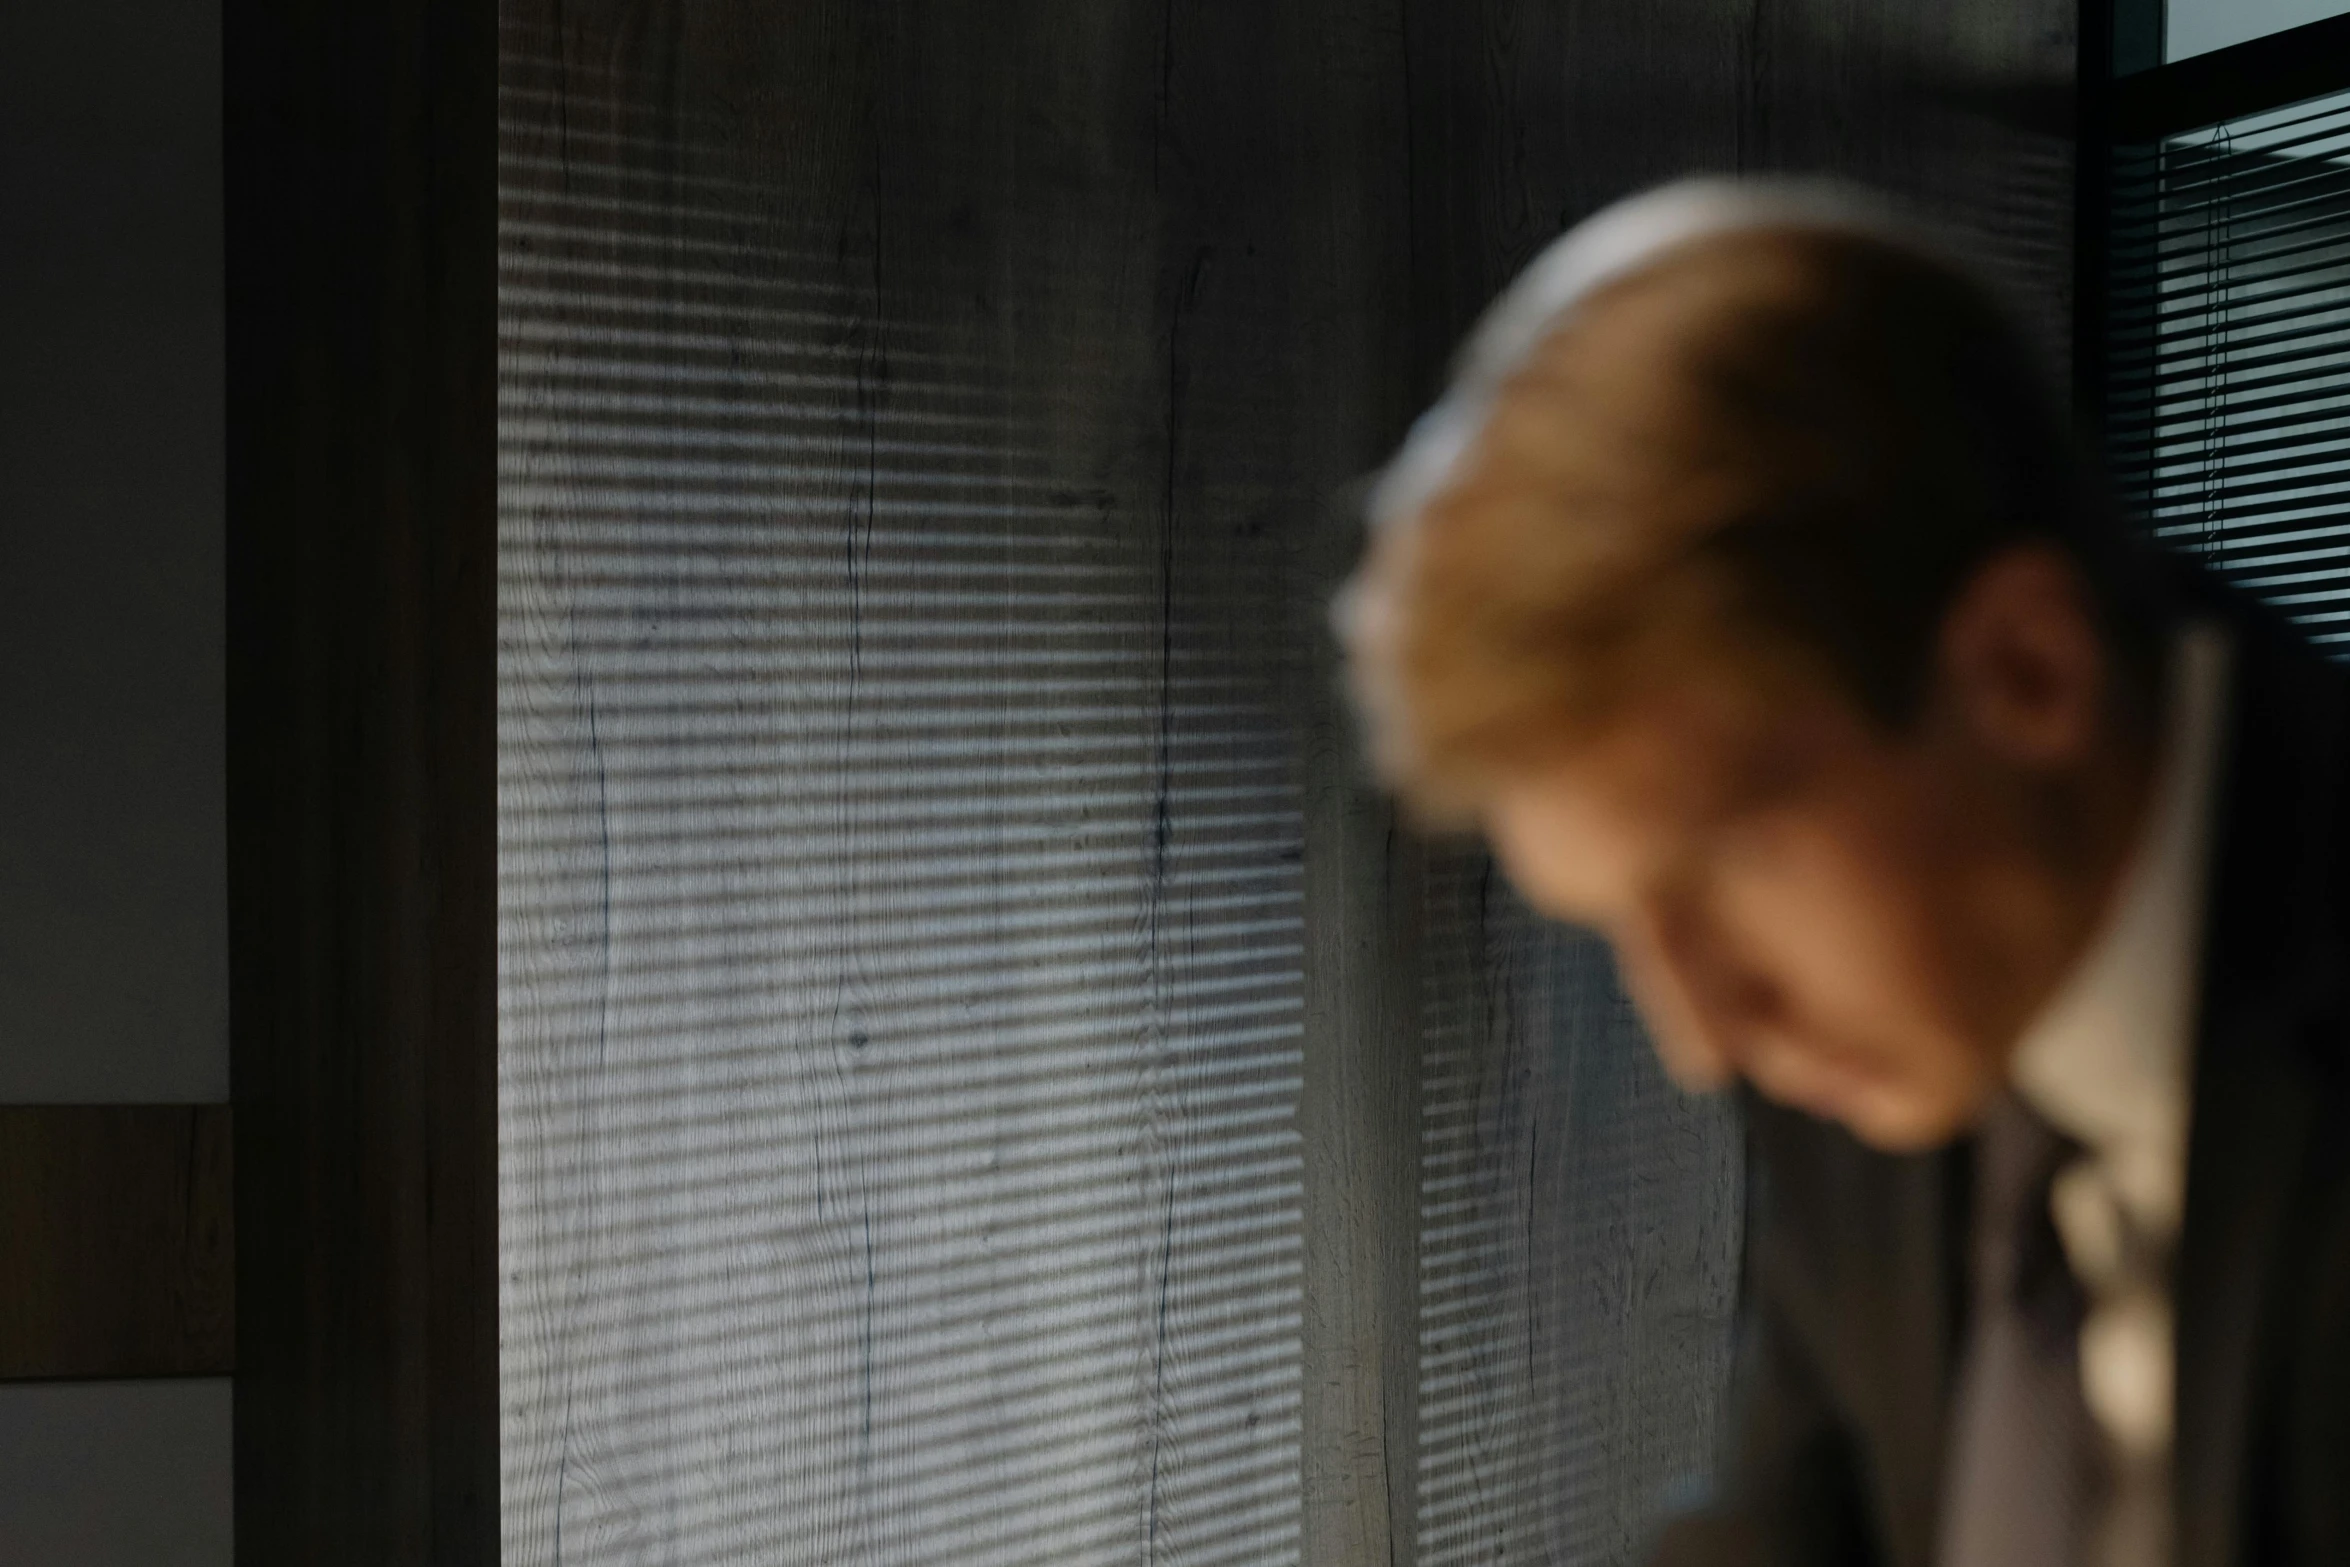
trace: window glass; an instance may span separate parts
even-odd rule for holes
[[[2341,0],[2166,0],[2165,60],[2177,61],[2350,11]]]

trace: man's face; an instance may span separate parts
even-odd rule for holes
[[[1484,815],[1489,839],[1514,882],[1543,913],[1595,928],[1609,939],[1666,1067],[1685,1085],[1712,1086],[1741,1075],[1767,1096],[1845,1125],[1866,1141],[1891,1150],[1930,1147],[1964,1130],[1999,1083],[2015,1036],[2085,940],[2111,878],[2067,873],[2063,849],[2029,824],[2071,819],[2046,807],[2093,754],[2098,652],[2084,626],[2050,637],[1994,614],[1987,656],[1946,659],[1938,695],[1914,730],[1887,731],[1836,690],[1811,685],[1774,701],[1699,677],[1659,678],[1586,743],[1497,790]]]

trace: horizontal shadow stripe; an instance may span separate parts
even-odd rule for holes
[[[1177,481],[1167,370],[1116,269],[1077,267],[1047,238],[1007,238],[990,317],[947,252],[881,257],[866,224],[807,220],[786,176],[739,161],[740,128],[529,29],[501,29],[499,673],[501,1442],[504,1557],[512,1567],[887,1562],[1054,1567],[1148,1558],[1194,1564],[1295,1562],[1302,1543],[1304,832],[1292,722],[1302,623],[1286,562],[1255,542],[1261,510],[1289,502],[1293,454],[1236,440],[1210,479]],[[1006,334],[1048,308],[1065,344],[1033,363]]]

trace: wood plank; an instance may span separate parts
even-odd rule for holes
[[[228,742],[232,1071],[239,1177],[235,1484],[238,1560],[247,1567],[494,1564],[497,1554],[495,1006],[496,8],[491,0],[370,0],[323,8],[291,0],[229,0],[223,9],[228,363]]]
[[[234,1363],[234,1304],[231,1115],[226,1105],[32,1106],[0,1106],[0,1266],[9,1282],[0,1292],[0,1379],[214,1376],[229,1373]]]
[[[546,31],[509,34],[509,473],[506,555],[506,1496],[509,1564],[600,1564],[623,1535],[646,1557],[1059,1563],[1395,1560],[1410,1531],[1417,1015],[1385,850],[1396,842],[1330,702],[1323,567],[1355,529],[1322,502],[1393,440],[1410,400],[1402,41],[1386,12],[1343,0],[1262,11],[1059,0],[996,8],[892,0],[788,7],[548,8]]]
[[[2350,89],[2350,16],[2334,16],[2117,78],[2110,88],[2111,135],[2116,142],[2150,141]]]

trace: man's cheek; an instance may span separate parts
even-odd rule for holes
[[[1758,898],[1741,924],[1761,963],[1778,978],[1799,1019],[1842,1031],[1855,1024],[1898,1022],[1908,1006],[1915,961],[1912,914],[1862,868],[1841,863],[1836,856],[1814,856],[1807,875],[1787,878],[1766,903]]]

